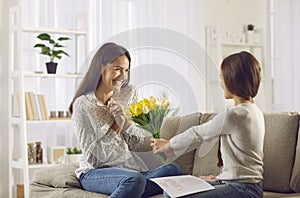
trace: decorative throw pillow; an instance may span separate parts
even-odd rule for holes
[[[48,186],[51,186],[57,188],[64,188],[68,187],[75,188],[81,188],[81,186],[75,174],[75,171],[78,167],[78,163],[70,163],[66,164],[62,164],[54,165],[52,166],[39,169],[34,172],[33,182],[41,184]]]
[[[299,127],[298,134],[298,139],[296,151],[295,161],[294,165],[293,170],[291,181],[290,188],[295,192],[300,193],[300,129]]]
[[[290,181],[292,174],[294,163],[295,151],[298,131],[299,117],[298,113],[264,113],[265,123],[265,128],[264,151],[264,175],[263,186],[264,190],[268,191],[281,192],[291,192]]]

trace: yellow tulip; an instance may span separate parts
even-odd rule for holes
[[[133,116],[137,116],[141,114],[143,112],[142,109],[141,104],[137,103],[133,103],[135,104],[131,104],[129,110]]]
[[[144,114],[148,114],[149,112],[149,108],[147,106],[143,106],[142,111]]]
[[[160,103],[162,103],[162,107],[165,109],[168,109],[170,105],[170,102],[168,98],[163,98],[162,102]]]
[[[143,102],[143,106],[148,106],[146,107],[150,108],[150,100],[147,98],[145,98],[141,101]]]
[[[152,96],[150,98],[150,110],[153,110],[157,108],[160,104],[159,99],[156,98]]]

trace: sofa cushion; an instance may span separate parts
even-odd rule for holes
[[[263,196],[263,198],[298,198],[300,197],[300,193],[279,193],[264,191]]]
[[[81,186],[75,174],[75,169],[78,168],[78,163],[70,163],[66,164],[59,164],[35,170],[33,179],[33,183],[41,184],[57,188],[65,188],[70,187],[77,188],[81,188]]]
[[[298,140],[297,144],[296,151],[295,161],[292,174],[291,182],[290,186],[293,191],[296,192],[300,193],[300,136],[300,127],[298,130]]]
[[[161,130],[161,137],[165,139],[169,139],[174,136],[174,135],[179,134],[186,130],[192,126],[198,125],[201,115],[201,113],[192,113],[194,114],[190,114],[182,116],[169,117],[165,119],[162,125]],[[194,158],[195,150],[193,150],[181,156],[174,161],[175,163],[179,164],[182,169],[184,175],[185,174],[192,174],[192,171],[194,162]]]
[[[106,198],[110,196],[102,194],[86,191],[82,189],[76,188],[67,187],[63,188],[53,188],[53,187],[40,184],[34,182],[30,184],[30,197],[33,198]]]
[[[218,140],[217,142],[211,150],[205,156],[201,157],[199,157],[199,147],[196,151],[196,155],[195,153],[194,160],[193,175],[198,176],[212,175],[216,175],[219,174],[219,167],[217,166],[218,160],[217,154],[218,150],[218,144],[219,146]],[[212,119],[216,114],[215,114],[206,113],[201,116],[200,123],[201,124],[205,123]]]
[[[298,131],[299,115],[296,113],[264,113],[266,131],[265,135],[264,144],[264,177],[263,184],[264,190],[278,192],[291,192],[290,181],[292,173],[294,161],[296,144]]]

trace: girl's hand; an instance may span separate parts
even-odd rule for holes
[[[151,142],[153,142],[149,145],[152,147],[154,154],[163,153],[167,154],[168,153],[172,150],[170,146],[169,140],[161,139],[151,138]]]

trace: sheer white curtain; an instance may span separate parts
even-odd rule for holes
[[[300,0],[273,0],[274,10],[274,61],[273,92],[274,96],[273,101],[273,111],[300,111],[300,82],[299,78],[300,74],[300,64],[299,60],[300,50]]]
[[[159,97],[165,91],[169,92],[169,96],[172,104],[181,110],[180,114],[186,114],[198,111],[205,111],[205,72],[203,71],[204,55],[204,50],[202,46],[204,37],[204,32],[201,9],[201,2],[197,0],[190,0],[178,1],[175,3],[171,0],[161,0],[145,1],[136,0],[124,1],[120,0],[102,1],[100,4],[93,0],[94,4],[90,7],[89,21],[96,21],[88,28],[91,28],[91,36],[94,40],[93,44],[96,50],[102,43],[110,41],[118,43],[129,49],[132,56],[131,82],[139,88],[140,98],[152,96]],[[101,18],[97,21],[97,17]]]

